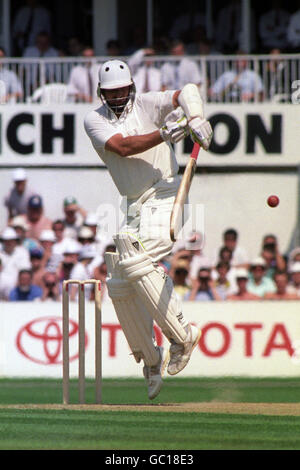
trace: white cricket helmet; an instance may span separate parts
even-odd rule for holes
[[[99,80],[97,92],[98,97],[102,100],[103,104],[109,108],[117,114],[121,114],[126,108],[128,113],[132,107],[128,103],[133,103],[135,96],[135,85],[131,75],[131,71],[126,63],[118,59],[115,59],[104,62],[99,70],[98,76]],[[128,96],[123,96],[125,97],[111,99],[109,103],[106,100],[103,91],[108,90],[112,90],[130,86],[130,90]]]
[[[133,84],[130,70],[127,64],[120,60],[114,59],[116,60],[110,60],[103,63],[99,70],[99,85],[101,89],[107,89],[109,90],[129,86]]]

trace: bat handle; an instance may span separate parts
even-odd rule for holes
[[[194,144],[190,158],[191,157],[193,159],[197,160],[198,154],[199,154],[200,146],[198,143],[194,143]]]

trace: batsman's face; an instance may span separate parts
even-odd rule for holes
[[[120,106],[124,106],[127,104],[129,97],[130,86],[125,86],[127,87],[118,88],[111,90],[103,90],[103,94],[109,106],[113,107]]]

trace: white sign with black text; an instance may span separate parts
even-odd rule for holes
[[[205,108],[206,116],[210,121],[214,130],[214,135],[209,152],[202,151],[198,162],[199,166],[254,165],[269,165],[273,166],[300,165],[300,156],[299,107],[291,104],[250,104],[246,105],[226,104],[207,104]],[[91,105],[72,104],[51,106],[18,104],[13,106],[7,105],[0,107],[0,165],[45,165],[80,166],[103,165],[92,146],[84,130],[83,124],[85,115],[92,109]],[[185,164],[192,147],[192,141],[188,138],[176,145],[176,155],[180,164]]]

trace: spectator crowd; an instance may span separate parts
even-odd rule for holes
[[[244,54],[242,36],[242,9],[240,0],[229,0],[222,5],[215,18],[214,23],[209,29],[204,12],[191,10],[183,4],[174,15],[170,28],[162,34],[160,30],[154,32],[152,45],[147,44],[144,31],[139,27],[133,30],[132,35],[136,39],[130,44],[122,45],[118,39],[109,39],[106,44],[106,55],[110,57],[126,56],[132,71],[138,92],[156,91],[168,89],[178,89],[188,82],[196,83],[206,94],[205,98],[210,101],[245,102],[281,99],[283,101],[290,101],[292,92],[291,88],[292,82],[298,78],[299,60],[287,60],[280,57],[282,53],[299,54],[300,38],[300,4],[291,11],[279,0],[270,1],[264,11],[258,16],[250,10],[251,53],[268,55],[268,60],[255,65],[251,59],[241,58]],[[18,66],[11,68],[1,60],[7,57],[4,48],[0,47],[0,90],[1,102],[21,102],[35,99],[35,92],[46,85],[58,83],[66,86],[64,100],[70,102],[91,102],[97,99],[96,91],[98,79],[97,72],[100,64],[96,60],[93,46],[84,42],[79,36],[70,36],[65,41],[65,47],[55,46],[50,13],[35,0],[27,0],[26,4],[15,14],[12,29],[12,39],[16,55],[28,60],[26,67]],[[55,58],[74,57],[74,63],[82,58],[82,64],[60,63]],[[208,61],[204,71],[199,61],[194,59],[194,55],[206,57]],[[225,56],[229,54],[237,56],[235,60],[214,60],[214,56]],[[154,61],[152,56],[171,56],[171,61]],[[47,60],[43,66],[37,62],[30,63],[30,58]]]
[[[25,169],[19,168],[13,171],[13,184],[4,201],[7,212],[7,224],[0,232],[0,301],[57,301],[61,299],[63,281],[69,279],[81,279],[94,278],[102,281],[102,292],[103,300],[107,300],[106,281],[107,272],[104,257],[105,251],[115,251],[114,242],[102,231],[96,214],[82,207],[75,197],[66,195],[61,204],[63,216],[51,221],[46,214],[42,196],[31,189]],[[246,248],[240,245],[238,231],[234,228],[227,228],[222,235],[222,243],[211,256],[205,253],[201,234],[196,232],[190,234],[186,240],[181,240],[175,243],[171,254],[160,262],[165,271],[173,280],[178,297],[183,301],[300,300],[300,246],[285,255],[281,251],[276,234],[264,234],[261,246],[256,258],[250,260]],[[74,285],[70,292],[71,300],[77,299],[77,289]],[[87,299],[93,300],[93,290],[86,289]]]

